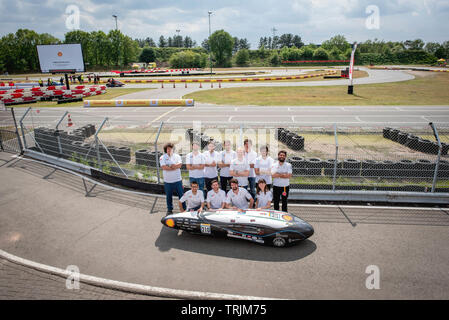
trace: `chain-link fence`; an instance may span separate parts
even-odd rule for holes
[[[269,145],[269,156],[276,160],[278,151],[285,150],[293,169],[292,188],[301,189],[345,190],[384,190],[432,192],[449,190],[449,128],[438,127],[434,133],[431,126],[424,128],[345,128],[334,126],[315,128],[267,125],[262,123],[241,124],[192,122],[183,124],[152,122],[145,119],[135,120],[125,120],[121,117],[112,115],[107,118],[79,111],[68,112],[47,109],[41,111],[30,109],[21,120],[25,147],[36,151],[88,165],[97,168],[107,174],[122,176],[144,182],[163,183],[163,176],[159,164],[159,159],[163,152],[163,146],[169,142],[175,144],[175,151],[183,158],[182,174],[184,185],[190,184],[185,158],[191,150],[191,142],[198,141],[203,151],[207,150],[209,141],[213,140],[216,151],[223,151],[223,141],[229,140],[233,150],[242,145],[245,138],[252,141],[252,149],[259,154],[260,147]],[[440,144],[435,140],[438,135]]]

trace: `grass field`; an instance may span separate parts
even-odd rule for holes
[[[84,98],[84,100],[108,100],[113,99],[120,96],[137,92],[145,90],[151,90],[151,88],[119,88],[115,89],[107,89],[105,94]],[[74,102],[62,104],[59,104],[55,101],[44,101],[31,104],[15,105],[14,108],[23,107],[28,107],[32,106],[33,108],[50,107],[78,107],[83,106],[83,102]]]
[[[354,87],[354,95],[347,94],[347,86],[290,87],[267,87],[233,88],[207,90],[186,95],[184,98],[192,98],[199,102],[219,104],[244,105],[359,105],[446,105],[449,101],[449,74],[445,73],[414,73],[416,78],[408,81],[392,83],[359,85]]]

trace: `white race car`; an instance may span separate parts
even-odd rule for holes
[[[189,211],[173,214],[166,216],[161,220],[162,224],[168,227],[187,231],[187,232],[206,235],[219,235],[247,240],[263,244],[269,244],[278,247],[282,247],[308,238],[313,235],[314,231],[313,227],[309,224],[296,216],[281,211],[269,210],[258,210],[248,209],[245,211],[223,209],[214,211],[203,211],[201,214],[196,211]]]

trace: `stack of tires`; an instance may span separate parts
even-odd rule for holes
[[[429,154],[438,154],[439,148],[437,142],[421,138],[415,135],[404,132],[397,129],[387,127],[383,129],[383,137],[392,141],[397,142],[413,150]],[[447,155],[449,151],[449,144],[442,143],[442,155]]]
[[[304,150],[304,137],[300,136],[297,134],[286,129],[282,128],[277,128],[275,134],[275,139],[283,143],[293,150]]]
[[[141,166],[156,168],[157,166],[156,158],[158,158],[159,159],[162,154],[161,152],[156,153],[155,151],[151,151],[147,149],[140,149],[135,152],[136,165],[143,165]]]
[[[189,142],[191,144],[195,141],[199,142],[202,150],[207,150],[207,146],[210,140],[214,140],[215,148],[216,151],[222,151],[223,149],[223,145],[222,143],[218,141],[213,139],[213,138],[208,136],[203,133],[200,133],[195,130],[191,128],[186,130],[185,137]]]

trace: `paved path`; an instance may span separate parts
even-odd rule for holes
[[[0,248],[12,254],[34,261],[65,269],[69,265],[77,265],[82,273],[115,280],[167,288],[267,297],[305,299],[313,298],[364,299],[447,299],[449,282],[448,264],[449,258],[449,214],[446,210],[414,209],[323,207],[309,206],[291,207],[291,211],[312,223],[315,229],[314,237],[292,248],[278,249],[237,240],[206,238],[164,228],[159,222],[164,213],[149,214],[150,204],[140,197],[128,196],[97,187],[90,197],[85,197],[81,179],[27,160],[11,160],[10,155],[1,153],[0,176],[5,183],[0,184]],[[364,286],[368,275],[364,272],[370,264],[380,268],[380,290],[369,290]],[[164,203],[158,203],[157,210],[164,211]]]

